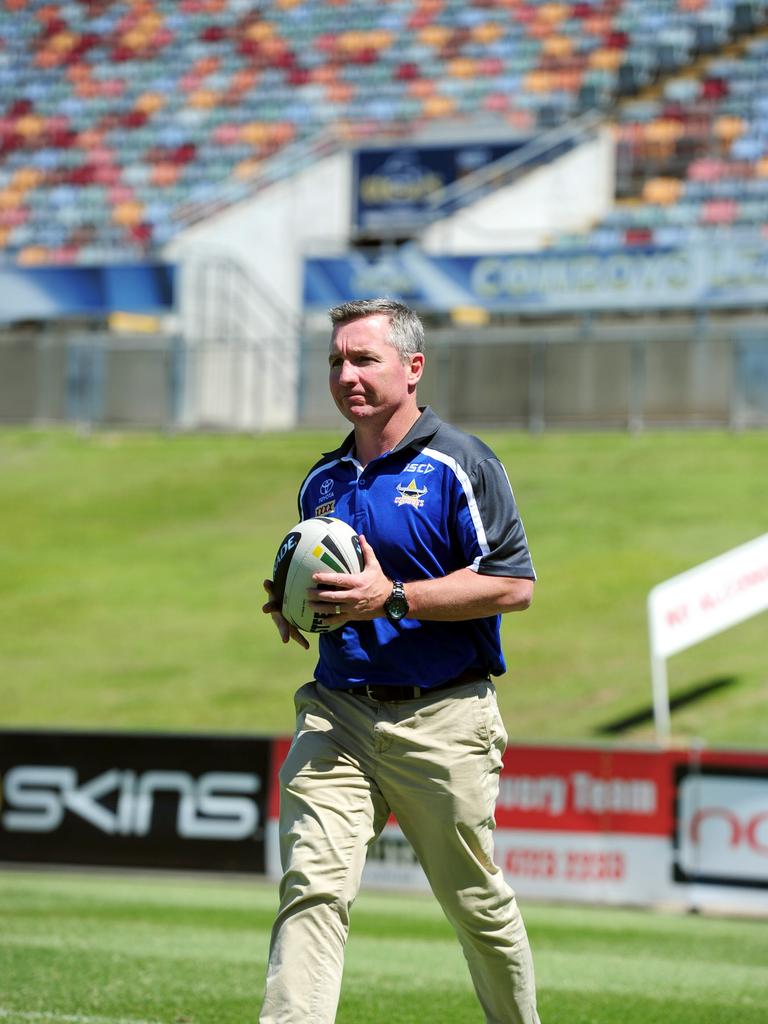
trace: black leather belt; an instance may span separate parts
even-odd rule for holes
[[[364,696],[377,702],[388,702],[413,700],[422,698],[435,692],[457,687],[466,683],[488,679],[487,675],[483,675],[480,669],[467,670],[455,677],[435,685],[428,687],[393,685],[368,685],[349,688],[343,691],[358,696]]]

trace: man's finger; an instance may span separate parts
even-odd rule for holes
[[[289,629],[289,637],[293,639],[301,645],[305,650],[309,650],[309,642],[305,636],[295,627],[291,626]]]
[[[326,588],[321,587],[308,589],[306,593],[309,601],[329,602],[334,603],[341,597],[351,594],[353,587],[349,587],[344,589],[333,586],[329,586]]]
[[[312,610],[324,614],[341,614],[341,608],[346,606],[339,602],[339,595],[338,591],[331,591],[325,592],[312,590],[308,592],[309,599],[308,603]],[[334,611],[337,607],[340,611]]]
[[[364,558],[364,563],[366,568],[374,564],[378,564],[378,560],[373,549],[367,541],[364,535],[360,533],[359,539]]]
[[[317,584],[318,591],[322,588],[334,590],[353,589],[355,585],[355,578],[353,574],[315,573],[312,576],[313,581]],[[313,592],[311,587],[308,592]]]

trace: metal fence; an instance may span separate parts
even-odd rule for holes
[[[657,318],[571,320],[546,325],[535,322],[469,329],[433,326],[428,331],[427,369],[418,396],[452,422],[538,431],[584,427],[642,430],[646,428],[716,426],[737,429],[768,426],[768,318],[753,315],[702,319],[679,317],[663,322]],[[183,343],[177,338],[146,336],[132,337],[46,329],[45,333],[0,336],[0,423],[69,423],[93,427],[252,431],[338,425],[341,421],[327,392],[328,334],[306,331],[298,350],[284,339]]]
[[[0,423],[68,423],[87,427],[262,431],[295,423],[295,355],[279,358],[275,340],[183,343],[177,338],[146,336],[130,337],[82,332],[47,332],[35,336],[9,335],[0,338]]]
[[[675,317],[666,322],[654,317],[622,320],[586,318],[545,325],[534,321],[502,327],[428,330],[427,368],[419,389],[420,402],[429,402],[442,416],[456,423],[538,430],[586,427],[640,430],[648,428],[717,426],[737,429],[768,426],[768,320],[755,316],[728,318]],[[331,423],[335,416],[327,396],[327,338],[306,337],[301,360],[300,419],[306,426]]]

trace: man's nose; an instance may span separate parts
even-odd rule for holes
[[[354,368],[351,362],[347,360],[344,360],[341,365],[339,375],[339,381],[343,384],[354,382],[356,378]]]

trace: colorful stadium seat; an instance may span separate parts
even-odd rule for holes
[[[756,36],[740,55],[716,56],[725,45],[765,26],[768,0],[576,0],[392,0],[380,4],[321,0],[266,0],[258,5],[235,0],[142,0],[89,3],[5,0],[5,16],[13,25],[0,44],[0,243],[11,258],[32,262],[142,258],[208,208],[241,196],[270,174],[270,160],[293,143],[304,144],[331,133],[346,143],[395,131],[399,136],[440,121],[460,133],[462,124],[480,121],[507,133],[531,133],[595,108],[618,120],[619,164],[630,193],[665,211],[666,224],[687,193],[658,181],[696,182],[716,167],[723,178],[766,177],[768,107],[763,69],[768,41]],[[737,199],[732,218],[723,205],[700,209],[696,221],[740,223],[747,207]],[[663,91],[640,106],[617,102],[645,87]],[[705,54],[715,55],[703,73],[691,62]],[[632,223],[632,244],[645,225]]]

